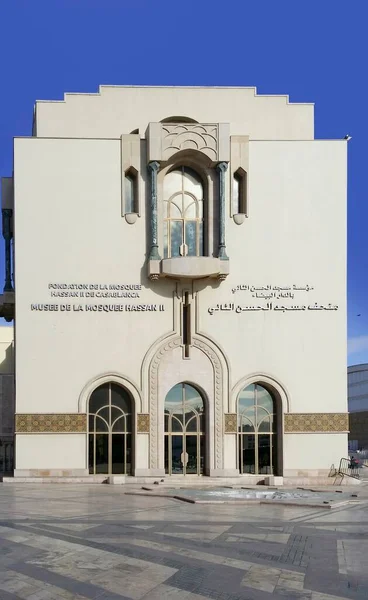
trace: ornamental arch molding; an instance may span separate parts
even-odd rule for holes
[[[226,359],[222,353],[212,342],[195,334],[192,340],[192,345],[206,356],[211,364],[213,372],[213,390],[214,438],[213,443],[214,469],[223,469],[223,455],[224,413],[227,409],[229,391],[228,380],[228,371]],[[147,373],[143,375],[148,384],[147,394],[143,395],[148,398],[148,407],[144,409],[150,413],[150,469],[159,469],[160,427],[159,400],[159,369],[161,361],[166,354],[182,346],[182,339],[177,335],[163,341],[153,354],[150,361],[146,360],[145,369]],[[191,385],[201,385],[192,380]]]
[[[161,138],[162,142],[162,157],[164,161],[169,159],[173,155],[182,150],[196,150],[209,157],[212,162],[218,162],[220,137],[219,130],[219,124],[215,123],[211,124],[189,123],[165,123],[161,125],[162,129]]]
[[[78,401],[78,413],[88,413],[88,405],[89,399],[93,391],[101,385],[108,383],[115,383],[125,388],[131,395],[134,405],[135,414],[142,412],[142,400],[141,393],[137,386],[128,378],[117,373],[107,373],[98,376],[92,379],[85,385],[80,394]]]

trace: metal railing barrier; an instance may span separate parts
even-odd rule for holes
[[[359,461],[358,461],[353,458],[341,458],[338,471],[338,475],[351,477],[356,479],[360,479],[360,465]]]

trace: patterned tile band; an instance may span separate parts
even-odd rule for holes
[[[227,413],[229,414],[225,414],[225,433],[237,433],[237,414],[233,413]]]
[[[87,431],[87,414],[17,414],[15,420],[16,432],[22,433],[68,433],[72,432],[83,433]],[[289,413],[284,415],[285,421],[285,425],[284,429],[285,433],[340,432],[347,432],[349,428],[348,413]],[[137,433],[149,433],[150,419],[148,414],[137,414]],[[225,418],[225,433],[237,433],[237,415],[233,413],[224,414]]]
[[[293,433],[334,432],[349,432],[349,422],[348,413],[289,413],[284,415],[284,429],[285,433]]]
[[[21,433],[84,433],[87,431],[87,415],[78,413],[76,414],[17,414],[15,417],[15,428],[16,432]]]
[[[138,414],[137,417],[137,433],[149,433],[150,429],[150,415],[148,414]]]

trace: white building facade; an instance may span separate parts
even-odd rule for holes
[[[347,454],[346,296],[346,140],[314,140],[313,104],[290,104],[286,96],[258,96],[254,88],[101,87],[99,94],[67,94],[63,102],[36,102],[33,136],[14,141],[14,178],[3,180],[3,222],[9,258],[4,302],[9,309],[15,289],[16,417],[15,476],[80,476],[97,475],[242,477],[259,482],[267,476],[323,476]],[[14,280],[11,273],[11,238],[14,232]]]

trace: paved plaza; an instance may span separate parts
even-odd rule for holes
[[[202,600],[209,598],[220,600],[272,600],[278,598],[305,600],[340,600],[345,599],[368,600],[368,488],[366,484],[352,488],[351,493],[358,493],[358,503],[330,509],[272,505],[191,504],[168,498],[126,495],[124,486],[53,484],[0,484],[0,600],[28,600],[95,599]]]

